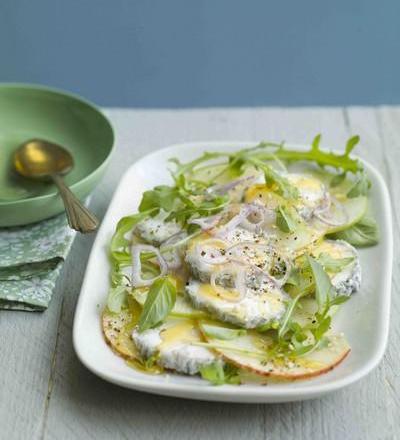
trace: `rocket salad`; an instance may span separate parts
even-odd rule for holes
[[[359,141],[357,136],[350,138],[342,155],[323,150],[318,135],[308,150],[293,150],[280,143],[263,142],[254,147],[234,152],[206,152],[195,160],[184,163],[177,158],[171,159],[171,184],[158,186],[144,192],[137,212],[120,220],[110,244],[111,286],[102,319],[103,332],[112,349],[133,367],[151,373],[173,371],[180,374],[199,375],[215,385],[244,383],[252,378],[269,376],[278,379],[303,379],[324,373],[339,364],[351,350],[344,335],[331,329],[335,312],[357,292],[361,283],[361,269],[357,247],[375,245],[378,241],[377,226],[368,209],[368,194],[371,185],[362,163],[350,154]]]

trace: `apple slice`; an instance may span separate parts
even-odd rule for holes
[[[132,312],[128,310],[124,310],[119,313],[112,313],[106,309],[103,313],[102,318],[102,328],[105,339],[108,344],[113,350],[115,352],[122,357],[128,360],[134,360],[138,358],[138,351],[131,337],[132,330],[134,325]]]
[[[336,366],[347,356],[350,351],[350,347],[342,335],[336,335],[332,334],[328,336],[328,345],[296,359],[297,360],[279,359],[271,360],[266,358],[264,347],[270,344],[267,337],[255,331],[247,331],[247,333],[238,337],[233,340],[226,341],[211,337],[205,330],[200,322],[200,327],[205,338],[212,348],[222,355],[225,360],[243,369],[259,375],[288,380],[304,379],[320,375],[331,370]]]

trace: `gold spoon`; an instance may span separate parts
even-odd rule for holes
[[[65,149],[54,143],[38,139],[32,139],[21,145],[14,153],[14,165],[17,172],[27,178],[43,180],[52,180],[58,188],[60,194],[63,200],[69,224],[71,228],[83,233],[93,232],[98,226],[99,222],[95,216],[84,206],[65,184],[61,176],[70,172],[74,165],[73,159],[70,153]]]

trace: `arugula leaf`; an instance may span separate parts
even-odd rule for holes
[[[200,369],[200,373],[203,379],[207,380],[214,385],[233,384],[240,384],[240,379],[238,373],[239,372],[238,368],[230,364],[226,364],[225,367],[219,362],[215,362],[210,364],[202,366]]]
[[[235,329],[224,327],[207,324],[202,324],[202,330],[206,336],[213,338],[224,340],[232,340],[237,338],[246,334],[246,329]]]
[[[333,177],[330,182],[330,187],[334,187],[338,186],[344,181],[346,177],[346,173],[343,172],[343,173],[338,174]]]
[[[361,138],[357,135],[356,135],[352,137],[347,141],[345,149],[345,152],[347,155],[351,153],[355,146],[359,143],[360,139]]]
[[[347,194],[348,199],[349,198],[354,198],[363,195],[367,195],[369,190],[371,186],[371,183],[365,173],[362,173],[354,184],[350,189]]]
[[[130,216],[123,217],[118,223],[114,234],[111,241],[110,249],[111,271],[111,287],[109,291],[107,301],[109,309],[114,312],[119,312],[126,301],[127,289],[126,277],[122,272],[120,268],[131,264],[131,255],[128,248],[130,244],[130,240],[125,237],[127,233],[131,231],[135,225],[150,215],[153,212],[150,210]]]
[[[303,296],[303,292],[300,292],[297,296],[293,298],[290,302],[282,319],[281,324],[278,331],[278,338],[281,339],[285,334],[289,327],[290,321],[291,318],[300,298]]]
[[[313,291],[315,284],[312,275],[310,266],[305,256],[299,256],[296,262],[296,266],[292,268],[290,272],[289,277],[285,284],[286,288],[290,293],[292,297],[296,296],[297,294],[301,293],[305,296]]]
[[[156,363],[159,357],[159,353],[156,353],[144,360],[143,364],[146,369],[150,369],[156,365]]]
[[[320,263],[311,256],[307,256],[308,262],[311,268],[315,284],[315,292],[316,298],[318,305],[320,311],[325,310],[329,305],[330,297],[333,291],[333,287],[329,277],[324,270]]]
[[[330,307],[332,306],[336,306],[342,304],[346,302],[350,299],[350,296],[346,295],[336,295],[330,302]]]
[[[234,365],[230,364],[225,364],[224,369],[225,379],[226,383],[231,384],[237,385],[241,383],[241,381],[239,375],[240,372],[239,368]]]
[[[347,301],[350,297],[343,295],[335,296],[331,299],[334,293],[330,280],[318,262],[311,257],[304,257],[304,262],[294,275],[293,285],[298,293],[289,303],[284,316],[281,322],[277,337],[274,343],[268,350],[270,356],[274,357],[285,356],[295,359],[323,347],[329,340],[324,336],[330,328],[331,320],[330,310],[332,306],[337,306]],[[319,307],[318,312],[313,315],[309,323],[302,326],[292,318],[294,312],[297,307],[301,307],[299,300],[310,292],[310,287],[316,290],[316,296]],[[315,281],[310,283],[310,274]]]
[[[297,357],[301,357],[311,353],[316,350],[319,349],[325,348],[329,343],[329,339],[325,337],[321,337],[321,339],[317,340],[312,344],[307,345],[302,347],[294,352],[295,356]]]
[[[339,272],[345,267],[354,261],[354,257],[350,257],[335,259],[331,257],[328,253],[321,253],[317,258],[317,260],[323,267],[325,271],[337,273]]]
[[[174,306],[176,299],[176,288],[172,282],[171,282],[167,276],[156,280],[152,285],[147,296],[138,324],[139,332],[142,332],[159,324],[166,318]]]
[[[285,177],[276,171],[268,164],[254,157],[249,156],[244,158],[244,160],[253,165],[264,173],[266,183],[269,184],[275,183],[278,187],[280,192],[284,198],[289,199],[298,198],[298,192],[297,188],[290,183]],[[273,156],[271,159],[275,158]]]
[[[196,203],[190,204],[192,205],[187,204],[187,206],[175,211],[171,212],[165,221],[175,220],[183,225],[185,225],[190,218],[195,215],[199,217],[203,217],[215,214],[222,210],[222,209],[228,205],[229,201],[229,195],[216,195],[212,198],[208,199],[200,200]]]
[[[328,237],[343,240],[354,246],[359,247],[371,246],[377,244],[379,240],[379,233],[378,226],[375,220],[368,216],[364,216],[361,220],[348,229],[332,234]]]
[[[139,212],[143,212],[149,210],[162,209],[165,211],[170,212],[174,208],[176,200],[179,195],[177,188],[164,185],[159,186],[155,186],[153,190],[145,191],[143,194],[141,202],[139,206]]]
[[[311,145],[311,150],[315,152],[319,151],[320,148],[321,134],[319,134],[314,137],[314,138]]]
[[[331,316],[327,315],[323,315],[325,316],[322,316],[317,327],[313,332],[314,338],[315,336],[316,341],[319,341],[325,333],[329,330],[331,322]]]
[[[321,135],[317,135],[314,139],[311,147],[309,151],[300,150],[286,149],[284,143],[261,142],[254,147],[241,150],[235,153],[227,153],[219,152],[209,153],[207,152],[198,158],[183,165],[178,159],[170,159],[176,166],[176,170],[172,173],[175,181],[182,175],[189,175],[195,172],[197,167],[205,162],[218,158],[223,158],[227,159],[227,164],[223,171],[224,172],[228,171],[232,177],[241,175],[247,165],[251,165],[262,170],[264,173],[267,181],[276,183],[285,198],[296,198],[298,193],[296,188],[288,182],[286,178],[274,170],[266,161],[278,160],[283,161],[303,161],[314,162],[321,166],[329,166],[345,172],[358,173],[363,173],[364,168],[361,162],[356,159],[351,158],[350,154],[359,140],[359,136],[354,136],[348,140],[344,154],[338,154],[322,150],[320,146]],[[216,165],[214,163],[208,166],[211,167]]]
[[[148,210],[140,213],[129,216],[124,217],[119,221],[117,225],[116,230],[112,238],[111,243],[110,249],[112,257],[119,254],[115,254],[122,249],[123,250],[130,244],[130,240],[126,239],[125,234],[132,230],[135,225],[150,215],[155,211],[151,210]]]
[[[359,160],[350,157],[350,153],[356,144],[352,137],[347,144],[352,146],[350,148],[346,146],[345,154],[337,154],[333,152],[328,152],[321,149],[320,145],[321,135],[317,135],[313,140],[311,148],[307,151],[300,150],[285,149],[282,143],[273,153],[278,159],[292,161],[305,161],[314,162],[321,166],[329,166],[344,171],[353,173],[362,172],[364,168],[362,164]],[[272,160],[271,153],[266,153],[261,152],[257,153],[257,158],[264,160]],[[257,150],[271,148],[271,145],[266,143],[260,143]]]
[[[278,329],[280,325],[279,321],[275,320],[271,321],[266,324],[260,326],[256,328],[257,331],[261,333],[266,332],[270,330],[276,330]]]
[[[298,223],[294,218],[290,211],[285,206],[281,205],[277,208],[276,213],[276,224],[280,230],[287,233],[292,232],[293,232],[297,229],[298,225]]]
[[[205,152],[203,155],[183,165],[177,158],[172,158],[168,160],[176,165],[176,169],[173,173],[174,178],[180,177],[180,175],[192,173],[196,167],[204,162],[206,162],[217,158],[230,156],[228,153],[221,153],[217,152],[213,153],[209,152]]]

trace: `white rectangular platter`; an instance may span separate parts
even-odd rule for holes
[[[383,356],[387,340],[389,323],[392,262],[392,230],[390,200],[384,180],[374,166],[364,163],[372,184],[370,199],[371,208],[380,228],[380,243],[376,246],[360,250],[362,273],[362,289],[339,311],[334,320],[334,329],[345,333],[352,349],[345,361],[332,371],[310,380],[281,383],[272,383],[265,386],[255,384],[214,386],[197,377],[187,377],[173,374],[151,375],[137,371],[128,366],[123,359],[114,354],[103,339],[100,323],[100,316],[106,301],[109,284],[109,265],[107,251],[111,237],[120,218],[136,212],[142,193],[156,185],[171,183],[168,159],[175,156],[184,161],[190,161],[205,151],[234,151],[257,144],[254,142],[203,142],[171,146],[148,155],[131,166],[121,180],[99,230],[91,252],[75,315],[73,337],[75,350],[82,363],[91,371],[106,380],[124,387],[157,394],[186,398],[217,401],[266,403],[292,401],[315,398],[356,382],[377,366]]]

